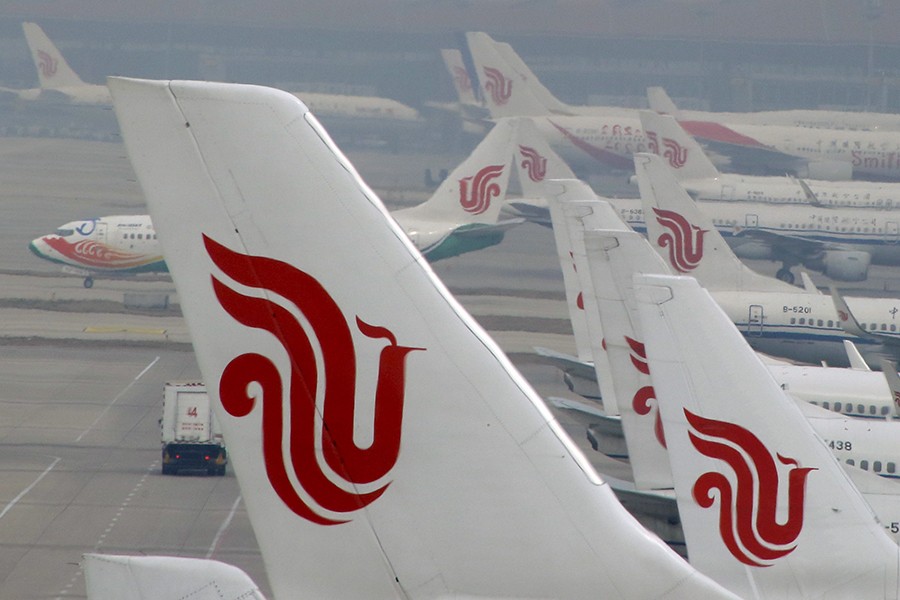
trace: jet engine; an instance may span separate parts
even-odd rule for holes
[[[869,265],[871,261],[871,255],[865,251],[842,250],[830,250],[825,252],[823,260],[824,264],[824,273],[831,278],[840,281],[861,281],[866,279]]]

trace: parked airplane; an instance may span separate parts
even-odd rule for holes
[[[647,236],[651,244],[675,273],[691,274],[715,295],[718,302],[755,349],[769,354],[817,364],[824,360],[830,365],[841,366],[848,364],[842,340],[851,339],[871,364],[876,364],[880,358],[894,356],[893,345],[850,336],[843,330],[830,297],[822,294],[809,283],[803,290],[752,271],[735,256],[706,213],[701,211],[677,182],[661,157],[649,154],[635,156],[636,173],[645,215],[655,215],[646,220]],[[900,310],[900,299],[855,297],[847,299],[859,319],[880,329],[884,324],[884,337],[900,339],[900,333],[895,317]]]
[[[647,364],[661,411],[680,515],[692,564],[740,596],[759,598],[894,598],[900,594],[899,549],[829,450],[792,401],[785,396],[712,298],[691,277],[635,276],[634,285],[646,347]]]
[[[900,115],[889,113],[801,109],[769,111],[737,112],[716,112],[678,109],[663,87],[653,86],[646,89],[650,109],[658,113],[671,115],[679,120],[733,124],[785,126],[819,129],[839,129],[869,131],[900,131]]]
[[[40,87],[28,89],[16,89],[0,87],[0,93],[13,94],[21,100],[65,101],[78,104],[107,105],[111,103],[109,92],[105,85],[87,84],[73,71],[57,48],[37,24],[26,22],[22,26],[37,72]]]
[[[496,126],[464,162],[459,165],[442,183],[428,201],[417,206],[396,211],[392,214],[416,246],[431,262],[500,243],[508,229],[523,222],[521,218],[499,218],[512,168],[513,142],[518,125],[518,120],[509,120]],[[64,270],[84,277],[84,287],[91,288],[96,274],[115,275],[167,271],[155,230],[148,215],[110,216],[67,223],[53,233],[33,240],[28,247],[37,257],[64,265]]]
[[[607,203],[582,192],[577,181],[553,182],[565,189],[562,193],[551,191],[551,208],[569,309],[579,357],[570,357],[570,363],[593,364],[598,368],[591,384],[603,383],[601,394],[607,414],[614,415],[627,409],[621,399],[633,397],[634,391],[624,394],[613,385],[614,375],[623,376],[621,364],[610,364],[611,344],[624,344],[625,337],[640,341],[641,336],[627,331],[620,335],[607,332],[598,316],[605,317],[614,312],[612,332],[620,331],[626,324],[619,322],[628,317],[621,306],[629,292],[632,272],[668,274],[671,270],[661,257],[655,253],[644,238],[630,231]],[[852,345],[849,353],[855,357],[853,369],[796,365],[766,358],[766,365],[771,375],[792,397],[848,416],[881,419],[897,417],[900,413],[891,390],[882,374],[870,371]],[[610,238],[614,230],[624,233],[601,252],[587,252],[581,239],[585,230],[602,230]],[[741,288],[730,289],[723,286],[711,293],[717,300],[721,292],[727,300],[739,293]],[[606,404],[610,385],[615,399],[614,411]],[[593,262],[577,257],[598,254]],[[724,271],[729,265],[719,265]],[[755,298],[751,290],[747,295]]]
[[[595,440],[602,453],[611,447],[618,452],[617,458],[628,458],[633,472],[634,487],[614,482],[618,494],[627,494],[629,507],[642,513],[643,521],[664,536],[672,529],[665,523],[678,516],[670,494],[663,493],[661,497],[640,492],[673,488],[672,477],[666,450],[665,434],[654,389],[653,373],[647,365],[643,331],[638,317],[632,279],[635,273],[667,274],[667,267],[639,234],[630,231],[591,229],[594,217],[612,209],[597,202],[563,202],[554,212],[564,213],[581,287],[584,291],[586,314],[594,355],[607,360],[621,416],[619,423],[603,417],[606,439]],[[791,388],[779,379],[772,365],[764,365],[783,390],[801,404],[801,410],[813,428],[846,467],[849,474],[895,539],[900,539],[900,486],[879,479],[878,474],[888,478],[900,478],[900,453],[895,442],[898,424],[890,421],[868,421],[839,416],[811,404],[837,397],[849,402],[864,401],[866,387],[880,384],[883,404],[890,410],[892,400],[883,376],[877,373],[818,367],[800,367],[810,379],[801,383],[808,404],[797,395],[801,388]],[[610,445],[609,436],[621,439],[623,431],[627,447],[623,455],[615,438]],[[676,535],[667,535],[667,541],[681,541]],[[849,387],[854,383],[863,383],[857,391]],[[593,299],[594,308],[588,310],[588,299]],[[698,319],[702,321],[706,316],[700,312]],[[598,378],[606,376],[598,370]],[[591,426],[595,433],[601,428]]]
[[[650,111],[638,111],[642,125],[650,141],[650,151],[664,157],[679,183],[696,201],[730,201],[779,204],[802,204],[825,208],[869,208],[889,210],[900,207],[900,184],[883,182],[802,180],[789,176],[756,176],[720,172],[697,141],[687,133],[674,117]]]
[[[476,97],[476,90],[477,82],[473,83],[465,64],[460,49],[441,49],[441,55],[457,95],[457,101],[452,103],[426,102],[425,105],[433,108],[454,113],[459,116],[463,131],[474,134],[483,135],[489,124],[489,114],[483,102]]]
[[[275,595],[333,598],[539,597],[692,598],[735,597],[705,578],[637,524],[615,498],[498,347],[452,297],[306,107],[286,93],[252,86],[112,79],[110,85],[126,147],[163,240],[204,377],[233,454],[234,466]],[[290,419],[284,420],[284,402],[290,402]]]

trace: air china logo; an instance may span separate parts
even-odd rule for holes
[[[679,144],[677,141],[669,138],[662,138],[663,148],[661,152],[656,132],[648,131],[644,131],[648,141],[648,150],[652,153],[656,154],[665,158],[670,166],[675,169],[680,169],[685,165],[688,157],[688,149]]]
[[[849,320],[849,316],[848,313],[842,310],[837,310],[839,317],[842,322],[845,322]]]
[[[688,149],[680,145],[677,141],[667,138],[662,138],[664,149],[662,153],[662,156],[667,159],[670,166],[675,169],[680,169],[685,165],[688,157]]]
[[[459,194],[460,204],[465,211],[475,215],[484,213],[490,206],[491,200],[499,196],[502,192],[502,186],[495,180],[503,173],[504,165],[485,166],[473,176],[459,179]]]
[[[690,272],[699,265],[703,255],[703,237],[707,231],[691,224],[681,215],[676,212],[654,208],[658,223],[670,231],[660,235],[657,242],[660,247],[668,248],[669,254],[669,261],[673,268],[682,273]]]
[[[654,386],[646,385],[637,390],[632,400],[632,407],[636,414],[644,416],[655,413],[654,433],[657,440],[663,448],[667,448],[660,414],[657,405],[651,404],[650,400],[656,400]],[[625,335],[625,340],[629,347],[631,354],[630,358],[633,365],[639,372],[645,375],[649,375],[649,366],[647,362],[645,344]]]
[[[453,69],[453,77],[455,86],[459,91],[467,93],[472,91],[472,84],[468,72],[464,67],[454,66]]]
[[[425,349],[400,346],[390,330],[355,319],[356,326],[366,338],[388,341],[381,351],[375,395],[373,442],[364,449],[354,443],[356,376],[356,353],[349,326],[341,310],[317,280],[289,264],[269,258],[239,254],[204,236],[204,245],[213,262],[235,282],[281,296],[303,314],[316,339],[312,341],[290,311],[266,299],[242,295],[212,275],[213,290],[223,309],[242,325],[272,333],[291,358],[291,375],[287,387],[271,358],[249,352],[232,359],[223,370],[218,387],[224,411],[238,419],[252,413],[258,398],[248,396],[247,387],[253,382],[261,388],[262,447],[267,477],[277,495],[292,512],[316,524],[335,525],[349,521],[323,516],[322,510],[345,515],[365,507],[381,496],[391,482],[369,492],[348,491],[384,478],[394,466],[399,454],[404,403],[405,359],[410,352]],[[313,343],[317,344],[324,373],[319,372]],[[296,480],[305,495],[301,497],[292,481]],[[282,440],[287,420],[289,440]],[[332,475],[326,474],[320,461],[324,461]],[[316,404],[317,392],[322,399],[318,411]]]
[[[723,461],[733,470],[733,480],[717,471],[703,473],[694,484],[692,494],[699,507],[710,508],[719,499],[719,531],[725,545],[736,559],[749,566],[766,567],[793,551],[803,526],[805,493],[807,477],[816,468],[800,467],[796,460],[777,454],[773,455],[757,437],[749,431],[735,424],[703,418],[684,409],[684,413],[690,426],[689,437],[696,450],[707,457]],[[777,517],[779,499],[784,500],[785,494],[778,487],[787,483],[787,517],[782,524]],[[785,483],[774,458],[783,465],[790,467]]]
[[[485,66],[483,69],[487,81],[483,84],[485,89],[490,95],[493,103],[498,106],[502,106],[506,104],[511,97],[512,87],[512,80],[508,79],[501,71],[495,68]]]
[[[49,54],[42,50],[37,50],[38,58],[38,67],[44,77],[51,77],[56,74],[57,71],[58,61]]]
[[[523,157],[521,165],[526,171],[530,180],[534,182],[542,182],[546,175],[547,159],[539,154],[534,148],[520,145],[519,150]]]

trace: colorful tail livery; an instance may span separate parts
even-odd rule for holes
[[[821,439],[813,431],[795,404],[787,397],[726,316],[694,279],[685,277],[637,275],[634,282],[652,376],[662,414],[681,518],[692,564],[742,597],[777,598],[896,598],[898,594],[898,549]]]
[[[798,289],[773,278],[762,276],[748,268],[735,256],[709,218],[701,212],[689,195],[682,189],[661,157],[651,154],[637,154],[634,159],[649,241],[674,271],[691,275],[697,278],[705,288],[712,290],[777,291],[797,293]]]
[[[40,88],[32,90],[14,90],[24,99],[35,100],[42,92],[49,91],[61,94],[71,102],[86,104],[110,104],[111,100],[106,86],[85,83],[68,64],[58,49],[39,26],[35,23],[25,22],[22,28],[36,69]]]
[[[162,240],[205,380],[212,393],[275,596],[321,598],[542,597],[577,598],[589,596],[690,598],[728,595],[647,534],[622,508],[497,346],[447,292],[402,231],[304,105],[286,93],[254,86],[110,79],[124,140]],[[345,522],[328,525],[295,510],[298,499],[322,519]],[[355,390],[341,380],[355,369]],[[374,451],[376,466],[357,458]],[[268,419],[281,415],[281,428]]]
[[[702,148],[678,123],[674,117],[643,110],[638,112],[645,134],[648,138],[651,152],[662,156],[673,171],[675,178],[680,181],[693,179],[714,178],[719,176],[718,170],[705,154]]]

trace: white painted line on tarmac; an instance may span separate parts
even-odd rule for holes
[[[83,431],[75,440],[76,443],[81,441],[84,436],[94,428],[97,424],[127,391],[144,375],[160,360],[160,356],[156,356],[121,392],[106,406],[88,428]]]
[[[240,503],[242,499],[241,495],[238,495],[228,515],[220,527],[210,546],[208,551],[205,556],[206,559],[210,559],[217,547],[221,537],[230,524],[234,517]]]
[[[0,511],[0,520],[30,491],[56,466],[61,459],[60,457],[53,457],[54,459],[52,463],[28,486],[23,490],[4,507],[2,511]]]

